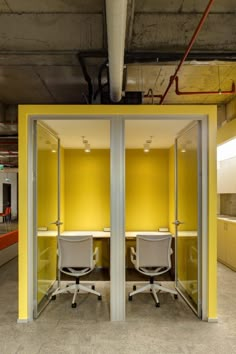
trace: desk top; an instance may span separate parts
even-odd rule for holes
[[[60,234],[63,236],[72,236],[93,235],[94,238],[110,238],[110,232],[98,231],[64,231]],[[161,235],[165,234],[167,235],[171,235],[171,233],[169,232],[148,231],[147,231],[129,231],[125,233],[125,237],[128,238],[135,238],[137,234],[148,235]],[[38,231],[38,236],[49,236],[53,237],[57,236],[57,232],[55,231]]]

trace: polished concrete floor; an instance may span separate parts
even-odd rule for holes
[[[127,354],[131,353],[136,354],[156,353],[161,354],[193,354],[197,353],[218,354],[232,354],[236,352],[236,273],[219,264],[218,271],[219,280],[218,284],[219,290],[219,323],[208,323],[198,320],[181,299],[175,300],[168,294],[160,294],[161,308],[156,308],[150,294],[142,294],[133,298],[133,302],[127,302],[127,322],[109,322],[109,306],[108,301],[109,295],[108,282],[100,282],[96,284],[98,290],[102,292],[103,298],[102,303],[91,295],[80,295],[77,301],[78,305],[76,309],[70,307],[71,295],[60,295],[55,301],[50,303],[45,310],[37,320],[27,324],[17,324],[17,258],[0,268],[0,354],[7,354],[19,353],[28,354],[69,353],[78,354],[109,354],[116,353]],[[128,288],[131,288],[131,283],[128,283]]]

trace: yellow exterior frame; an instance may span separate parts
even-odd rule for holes
[[[26,321],[30,318],[28,302],[29,286],[28,266],[34,266],[28,264],[29,255],[28,232],[28,204],[29,200],[28,189],[28,163],[29,123],[33,116],[38,116],[42,115],[42,120],[50,115],[57,116],[81,116],[85,117],[98,116],[108,117],[116,115],[121,115],[125,117],[134,116],[150,116],[165,115],[172,116],[175,120],[177,116],[182,117],[197,115],[204,115],[208,117],[208,125],[209,129],[208,134],[208,167],[209,171],[208,180],[209,184],[208,197],[208,270],[207,278],[208,280],[208,319],[213,320],[217,318],[217,245],[216,222],[216,146],[217,124],[217,111],[216,106],[205,106],[191,105],[183,106],[133,105],[128,106],[116,105],[24,105],[20,105],[19,108],[19,261],[19,286],[18,290],[19,300],[18,321]]]

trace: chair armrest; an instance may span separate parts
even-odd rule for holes
[[[99,250],[98,247],[96,247],[93,254],[93,260],[95,261],[95,265],[98,261]]]
[[[136,253],[134,247],[132,247],[130,248],[131,254],[130,252],[131,261],[134,265],[136,261]]]

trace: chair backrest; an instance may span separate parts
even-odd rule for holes
[[[171,247],[172,235],[136,235],[136,263],[137,267],[164,267],[171,268]]]
[[[58,266],[59,268],[70,267],[75,267],[82,268],[86,267],[93,268],[93,235],[85,235],[83,236],[58,236],[58,249],[59,253]]]
[[[11,213],[11,207],[6,207],[5,212],[6,215],[10,215]]]

